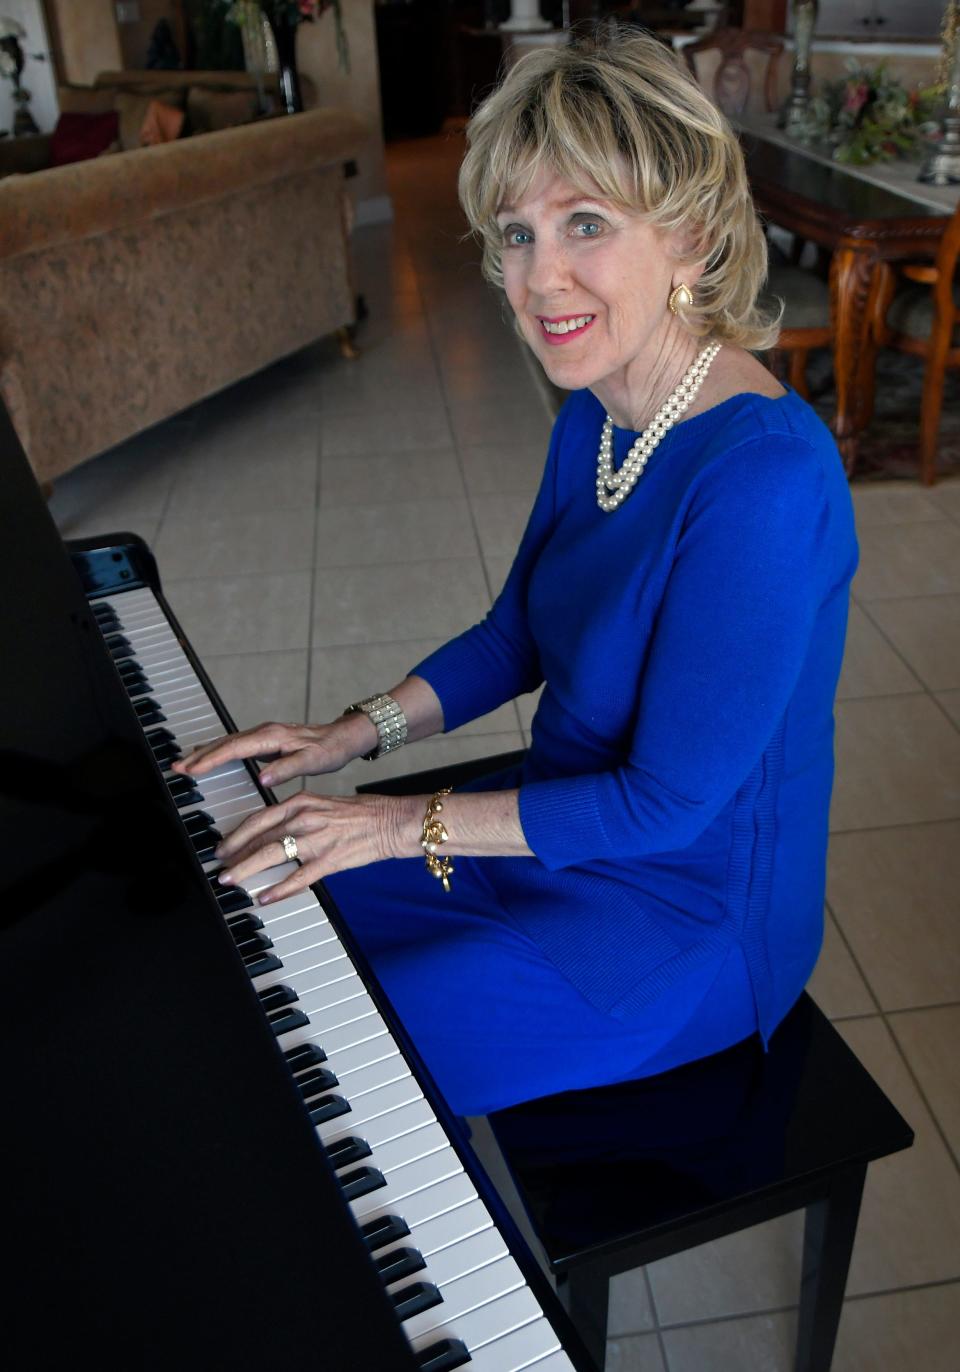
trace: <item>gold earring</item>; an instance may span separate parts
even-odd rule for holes
[[[669,307],[672,313],[679,315],[681,307],[689,307],[693,302],[692,293],[686,284],[681,282],[672,292],[669,297],[668,302]]]

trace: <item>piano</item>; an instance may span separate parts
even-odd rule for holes
[[[153,556],[135,535],[62,544],[6,413],[1,410],[0,627],[6,645],[0,733],[2,1131],[6,1194],[2,1216],[4,1364],[13,1371],[82,1366],[106,1370],[322,1369],[326,1372],[586,1372],[591,1365],[550,1287],[485,1177],[323,886],[260,910],[254,898],[285,869],[263,872],[242,891],[217,886],[216,838],[272,799],[248,764],[231,764],[193,784],[168,770],[182,750],[231,729],[233,723],[165,601]]]

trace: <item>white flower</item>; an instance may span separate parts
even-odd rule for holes
[[[26,31],[20,23],[9,17],[0,17],[0,39],[8,38],[12,37],[22,39],[26,37]]]

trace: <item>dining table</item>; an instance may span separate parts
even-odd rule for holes
[[[871,321],[881,284],[883,263],[932,261],[960,193],[960,185],[934,186],[917,180],[921,163],[904,160],[864,167],[836,162],[827,149],[805,146],[779,128],[774,114],[740,115],[736,120],[754,199],[761,217],[829,251],[836,407],[832,428],[849,476],[857,470],[861,436],[871,417],[876,349]]]

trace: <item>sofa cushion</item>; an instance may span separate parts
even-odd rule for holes
[[[151,100],[140,133],[140,146],[151,146],[176,140],[180,136],[185,118],[185,112],[158,100]]]
[[[187,112],[192,132],[201,133],[216,131],[248,123],[253,120],[257,111],[258,99],[256,91],[219,92],[191,86],[187,96]]]
[[[61,85],[58,89],[58,101],[60,114],[103,114],[114,109],[114,91],[75,85]]]
[[[53,134],[50,149],[50,166],[56,167],[97,157],[108,150],[118,137],[118,115],[114,110],[101,113],[62,113]]]

